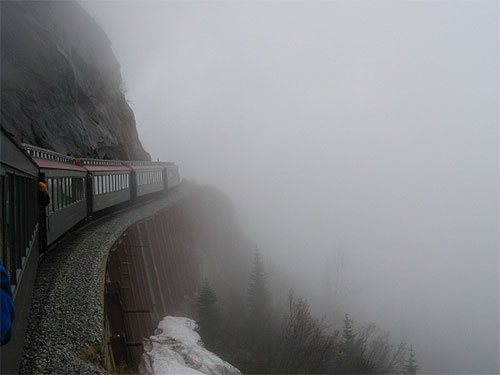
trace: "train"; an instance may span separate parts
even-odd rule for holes
[[[77,158],[60,154],[53,151],[26,144],[20,145],[37,166],[39,171],[38,181],[45,183],[51,200],[46,210],[47,222],[43,225],[46,229],[47,246],[51,246],[55,241],[81,221],[91,218],[98,212],[127,203],[133,202],[139,198],[167,190],[179,184],[179,173],[178,168],[173,162],[129,161],[107,160],[84,158]]]
[[[104,214],[118,207],[126,206],[164,193],[180,184],[179,168],[174,162],[134,161],[106,160],[74,157],[31,145],[17,142],[2,126],[0,140],[0,258],[10,277],[17,317],[13,329],[12,341],[1,349],[1,373],[17,373],[21,354],[31,301],[31,296],[39,260],[44,253],[69,231],[84,222]],[[47,207],[39,205],[38,182],[45,182],[50,201]]]

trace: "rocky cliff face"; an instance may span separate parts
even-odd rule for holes
[[[78,3],[72,1],[1,1],[1,123],[17,140],[71,155],[126,160],[150,160],[150,155],[143,149],[137,134],[134,115],[121,90],[122,82],[119,64],[111,49],[111,43],[103,31]]]

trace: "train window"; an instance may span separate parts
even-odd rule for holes
[[[49,211],[50,214],[53,210],[52,208],[53,204],[53,200],[52,185],[52,180],[53,179],[49,178],[47,180],[47,191],[51,200],[49,206],[48,205]]]
[[[64,205],[65,207],[69,205],[70,192],[69,189],[69,178],[65,177],[64,179],[65,193],[65,200]]]
[[[68,196],[67,201],[67,205],[73,204],[72,203],[73,199],[72,190],[73,189],[72,184],[72,178],[67,178],[67,194]]]
[[[72,204],[75,202],[76,196],[75,188],[76,186],[74,182],[74,178],[72,176],[70,179],[69,177],[70,189],[70,203]]]
[[[58,198],[58,209],[61,209],[63,205],[63,180],[62,178],[58,178],[57,180]]]
[[[70,179],[71,187],[71,195],[72,203],[75,203],[77,200],[77,189],[76,178],[72,178]]]
[[[73,202],[73,189],[72,178],[70,177],[71,178],[67,178],[67,183],[68,201],[68,205],[72,204]]]
[[[62,180],[61,178],[57,178],[57,188],[58,194],[57,208],[58,210],[62,208]]]
[[[58,194],[57,187],[57,178],[52,178],[52,194],[51,198],[52,202],[52,207],[53,211],[56,211],[57,209]]]
[[[63,177],[62,180],[62,190],[63,194],[62,195],[63,199],[62,208],[66,207],[67,205],[68,192],[67,191],[67,178]]]
[[[69,193],[68,190],[68,179],[67,177],[63,177],[63,192],[64,192],[63,196],[64,198],[63,207],[66,207],[68,204]]]
[[[61,203],[60,208],[64,208],[65,206],[66,193],[66,189],[65,178],[63,177],[60,179],[61,183]]]
[[[70,201],[70,195],[69,182],[69,178],[65,177],[67,178],[64,178],[65,192],[65,207],[69,205]]]

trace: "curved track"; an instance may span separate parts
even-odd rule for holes
[[[106,372],[99,364],[103,327],[102,277],[108,251],[125,229],[135,222],[152,215],[157,211],[179,201],[187,196],[181,185],[159,199],[119,213],[112,214],[70,234],[57,244],[57,251],[50,252],[38,268],[20,372],[24,374],[58,373],[101,374]]]

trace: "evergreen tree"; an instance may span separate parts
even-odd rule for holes
[[[410,348],[408,358],[404,366],[404,373],[410,375],[416,375],[419,368],[417,365],[416,361],[416,357],[414,353],[413,348],[411,345]]]
[[[366,344],[370,331],[367,331],[362,334],[356,333],[353,327],[353,321],[350,319],[348,314],[346,314],[344,320],[344,324],[342,332],[342,340],[340,345],[340,349],[333,361],[333,368],[335,373],[351,374],[374,373],[373,368],[367,359],[365,355],[367,348]]]
[[[251,353],[252,361],[255,365],[255,369],[248,372],[263,372],[262,370],[265,366],[271,351],[274,332],[274,323],[272,319],[271,309],[270,305],[271,301],[267,283],[267,278],[264,270],[264,266],[258,249],[256,247],[254,255],[254,260],[250,276],[247,298],[247,303],[248,319],[246,328],[247,330],[246,338],[247,346]]]
[[[254,259],[252,270],[250,276],[250,281],[248,290],[247,303],[248,311],[251,319],[265,319],[269,317],[270,311],[270,295],[267,284],[267,277],[264,271],[264,267],[258,248],[255,248]]]
[[[347,349],[347,347],[352,347],[354,344],[354,342],[356,335],[354,332],[352,325],[352,319],[350,319],[348,314],[345,314],[344,322],[343,331],[342,335],[344,340],[344,345]]]
[[[334,350],[335,336],[329,336],[324,333],[324,328],[321,321],[314,319],[311,315],[307,301],[300,299],[295,299],[291,293],[288,298],[289,310],[285,316],[281,329],[278,335],[270,366],[271,373],[305,373],[312,374],[316,373],[321,374],[327,373],[332,351]]]
[[[210,348],[216,347],[220,336],[220,324],[221,326],[220,314],[217,305],[217,298],[216,294],[210,285],[208,281],[205,280],[199,292],[196,302],[196,312],[200,335],[205,344]]]

